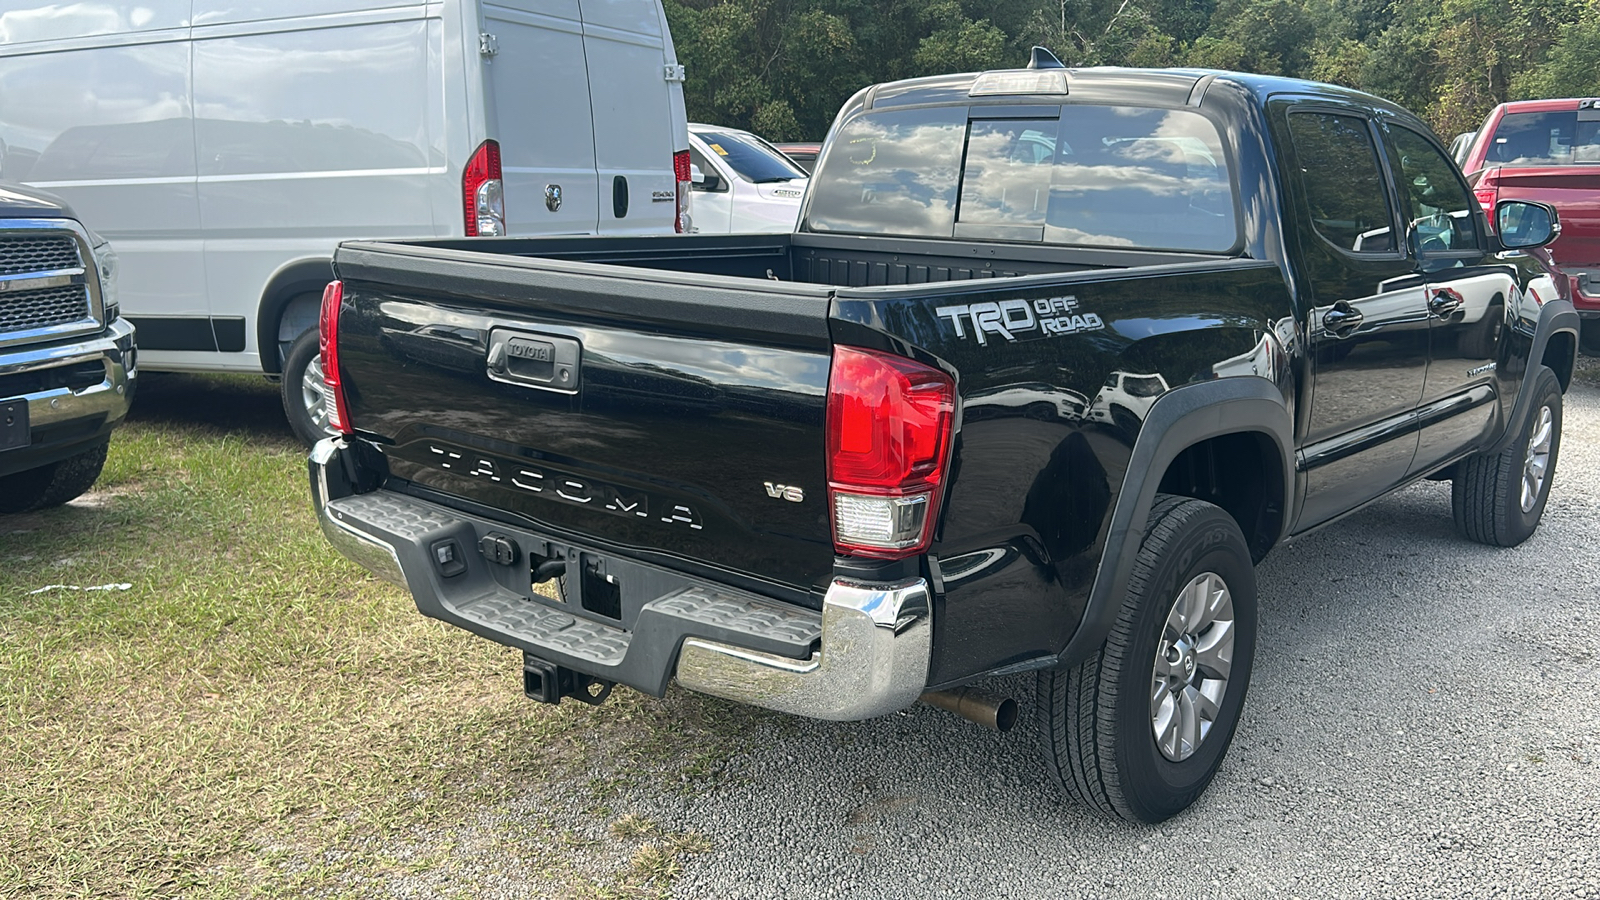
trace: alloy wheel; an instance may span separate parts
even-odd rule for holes
[[[1529,439],[1522,478],[1521,499],[1521,508],[1524,513],[1530,513],[1538,501],[1547,476],[1554,430],[1553,414],[1550,406],[1541,406],[1537,424]]]
[[[1153,735],[1162,755],[1174,762],[1183,762],[1197,751],[1209,733],[1222,707],[1233,662],[1235,623],[1232,596],[1225,581],[1215,573],[1205,571],[1191,580],[1179,593],[1164,623],[1154,660],[1150,704]]]

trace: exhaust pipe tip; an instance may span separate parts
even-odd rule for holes
[[[977,689],[964,687],[946,691],[926,692],[920,696],[921,701],[954,713],[984,727],[1003,733],[1013,729],[1018,717],[1018,704],[1011,698],[994,695]]]

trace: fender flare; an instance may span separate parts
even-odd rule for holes
[[[1581,319],[1569,300],[1554,300],[1544,304],[1541,308],[1521,383],[1504,432],[1491,446],[1483,451],[1484,455],[1500,454],[1523,431],[1532,412],[1533,401],[1532,397],[1535,367],[1541,365],[1550,340],[1557,333],[1570,333],[1573,337],[1574,357],[1578,346]]]
[[[1294,519],[1295,483],[1293,416],[1278,385],[1263,377],[1241,376],[1179,387],[1161,396],[1151,408],[1136,439],[1122,487],[1113,512],[1097,574],[1077,629],[1058,656],[1058,666],[1071,666],[1085,659],[1102,645],[1115,621],[1126,591],[1161,476],[1180,452],[1199,442],[1223,435],[1254,432],[1266,435],[1277,448],[1282,479],[1281,491],[1284,513],[1277,540],[1281,542]]]
[[[282,373],[277,351],[279,320],[292,298],[307,293],[321,293],[334,276],[332,259],[302,259],[286,265],[273,274],[263,291],[256,319],[257,346],[263,372],[274,375]]]

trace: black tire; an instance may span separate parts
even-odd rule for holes
[[[296,437],[309,448],[319,440],[335,433],[327,427],[326,394],[315,390],[320,384],[320,354],[319,331],[312,329],[301,334],[293,343],[285,359],[280,387],[281,400],[286,417]],[[315,385],[307,384],[308,369],[316,374]],[[315,404],[308,399],[308,393],[316,393],[319,399]]]
[[[1102,648],[1073,669],[1041,672],[1038,679],[1040,738],[1046,768],[1057,785],[1077,801],[1108,816],[1157,824],[1187,808],[1200,796],[1215,775],[1233,737],[1248,686],[1256,637],[1256,581],[1251,555],[1236,521],[1216,505],[1188,498],[1159,495],[1152,509],[1125,598],[1113,628]],[[1158,745],[1152,711],[1156,656],[1180,592],[1207,573],[1221,579],[1231,596],[1233,653],[1214,718],[1187,757],[1174,762]]]
[[[1452,508],[1457,529],[1467,539],[1492,546],[1511,547],[1522,543],[1537,529],[1547,502],[1559,454],[1562,420],[1562,395],[1559,381],[1551,369],[1539,366],[1534,374],[1532,414],[1516,439],[1499,454],[1474,456],[1457,463],[1452,484]],[[1550,430],[1542,479],[1530,490],[1531,504],[1524,503],[1524,482],[1530,471],[1530,447],[1541,435],[1547,413]]]
[[[63,505],[86,492],[97,480],[106,462],[109,439],[79,454],[51,464],[0,478],[0,513],[21,513]]]

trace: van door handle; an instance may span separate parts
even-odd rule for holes
[[[1346,337],[1364,322],[1364,315],[1344,301],[1339,301],[1325,313],[1322,322],[1325,329],[1339,337]]]

